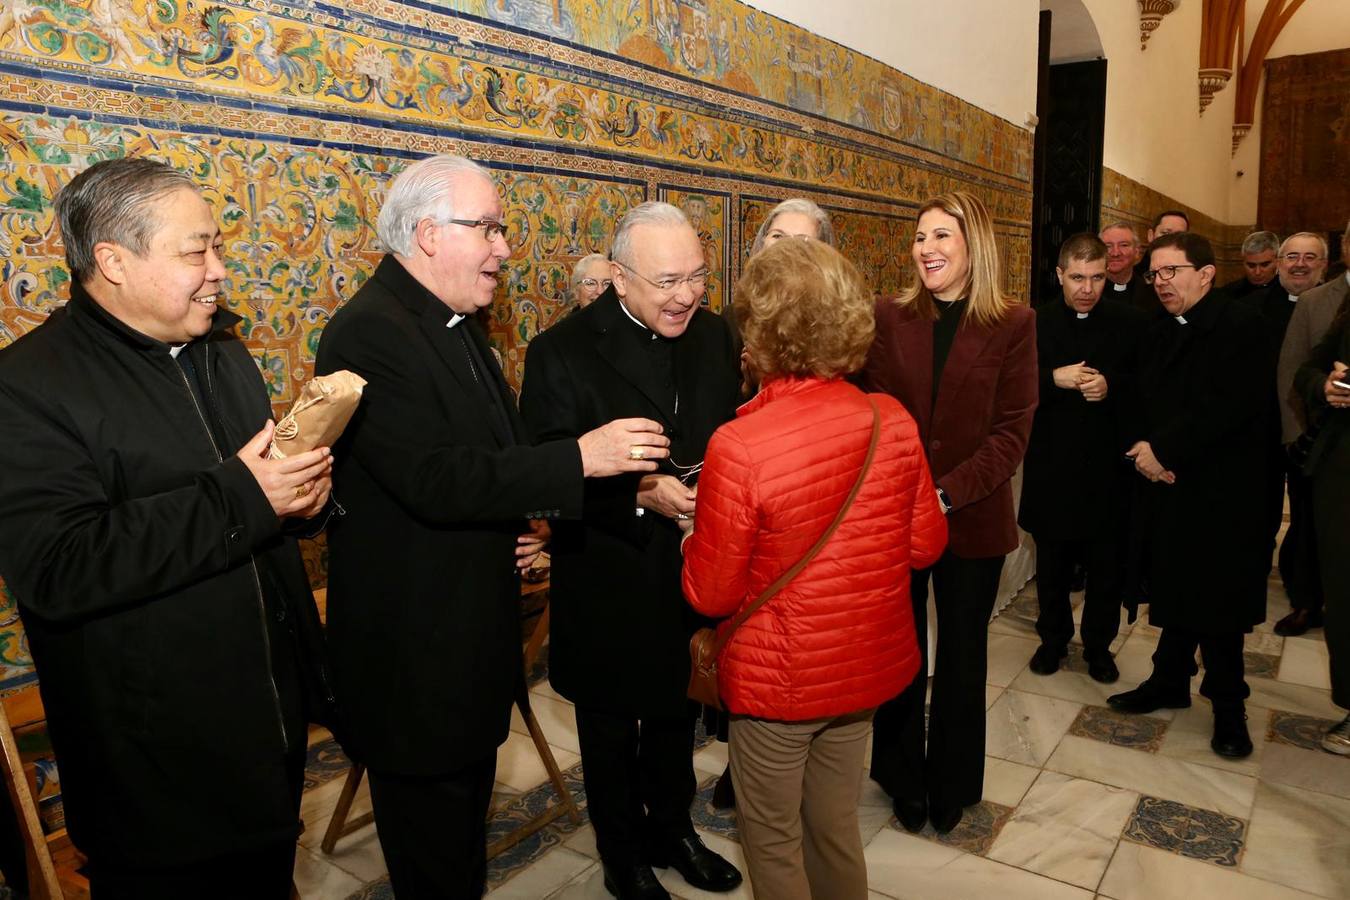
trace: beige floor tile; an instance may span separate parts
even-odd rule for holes
[[[1106,870],[1122,830],[1138,800],[1135,792],[1046,771],[1036,780],[987,853],[988,858],[1086,888],[1095,889]]]
[[[1050,756],[1081,708],[1081,704],[1009,689],[990,708],[986,715],[986,754],[1026,765],[1042,766]]]
[[[1091,900],[1092,892],[920,838],[887,829],[878,835],[866,849],[870,889],[897,900],[923,900],[928,897],[946,900],[981,900],[986,897],[1001,900]]]
[[[1099,887],[1099,895],[1114,900],[1252,900],[1307,900],[1314,895],[1258,879],[1235,870],[1122,840]]]
[[[316,855],[347,872],[366,884],[387,874],[387,866],[378,837],[375,825],[372,823],[339,840],[335,846],[333,854],[325,855],[318,848],[318,839],[311,849]]]
[[[548,896],[566,886],[579,874],[595,865],[594,860],[563,848],[555,848],[486,895],[489,900],[535,900]]]
[[[1161,798],[1216,811],[1245,819],[1250,815],[1256,784],[1255,778],[1076,736],[1068,734],[1045,765],[1047,769]]]
[[[563,842],[562,847],[592,859],[599,859],[593,827],[588,823],[580,828]]]
[[[1108,697],[1134,688],[1150,674],[1152,668],[1151,657],[1152,650],[1133,647],[1128,642],[1114,657],[1122,676],[1115,684],[1103,684],[1095,681],[1086,674],[1062,669],[1050,676],[1044,676],[1025,670],[1012,682],[1011,689],[1053,697],[1087,705],[1106,706]],[[1170,718],[1170,711],[1159,711],[1158,717]]]
[[[1266,783],[1287,785],[1350,800],[1350,757],[1334,755],[1323,751],[1302,748],[1279,742],[1268,742],[1259,770],[1260,779]]]
[[[1244,636],[1244,651],[1278,656],[1283,652],[1285,638],[1270,632],[1254,631]]]
[[[1002,634],[990,634],[988,642],[988,655],[987,684],[1004,687],[1011,683],[1021,671],[1025,669],[1039,645],[1039,641],[1017,636]]]
[[[1275,710],[1279,710],[1339,721],[1346,713],[1331,702],[1329,691],[1265,678],[1246,678],[1252,693],[1246,702],[1250,705]]]
[[[985,701],[987,711],[1004,691],[1004,687],[991,684],[986,684],[985,689]]]
[[[711,775],[720,776],[727,766],[729,743],[714,740],[707,746],[696,752],[693,758],[695,770],[700,776]]]
[[[307,793],[302,800],[301,815],[305,828],[299,840],[301,845],[317,851],[328,826],[345,779],[345,774]],[[368,781],[364,777],[354,799],[348,817],[349,821],[371,811]]]
[[[506,741],[498,750],[496,779],[518,791],[525,792],[547,781],[547,772],[530,737],[511,731]],[[566,769],[580,761],[580,755],[555,747],[552,752],[560,769]]]
[[[612,896],[603,885],[603,872],[599,863],[596,863],[584,870],[561,889],[548,897],[548,900],[612,900]]]
[[[302,900],[329,900],[346,897],[363,887],[363,882],[317,854],[304,847],[297,847],[296,860],[293,876],[295,885]]]
[[[1268,710],[1250,705],[1246,708],[1249,732],[1253,741],[1254,753],[1245,759],[1229,759],[1216,755],[1210,747],[1213,730],[1213,715],[1210,705],[1199,698],[1189,709],[1176,710],[1158,752],[1162,756],[1248,775],[1256,775],[1261,765],[1261,760],[1270,745],[1265,739],[1270,714]]]
[[[1327,646],[1321,634],[1314,637],[1289,638],[1285,640],[1277,680],[1330,691],[1329,660]]]
[[[1022,800],[1028,789],[1040,773],[1039,769],[1029,766],[986,755],[983,798],[1007,807],[1016,807]]]
[[[1255,808],[1250,821],[1244,854],[1239,866],[1244,873],[1328,897],[1339,898],[1350,897],[1350,801],[1289,786],[1261,784],[1257,789]]]
[[[570,701],[554,690],[546,677],[530,689],[531,694],[546,697],[568,705],[572,705]]]
[[[580,752],[576,728],[574,707],[570,703],[537,693],[531,693],[531,708],[550,745],[576,754]],[[512,707],[511,730],[519,734],[528,736],[528,730],[518,707]]]

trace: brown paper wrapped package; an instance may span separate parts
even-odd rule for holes
[[[331,446],[340,436],[359,404],[365,380],[353,372],[341,370],[331,374],[316,377],[304,385],[297,400],[287,415],[277,423],[269,454],[271,458],[285,458],[320,447]]]

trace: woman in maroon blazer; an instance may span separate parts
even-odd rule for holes
[[[928,202],[919,212],[912,252],[919,280],[898,298],[877,301],[877,335],[864,372],[866,387],[895,395],[916,418],[942,507],[949,517],[949,547],[933,567],[913,573],[911,591],[916,627],[927,664],[926,619],[929,580],[933,583],[939,630],[925,753],[925,682],[921,677],[896,698],[880,707],[875,717],[871,776],[893,797],[896,816],[909,831],[919,831],[927,818],[943,834],[958,825],[964,807],[981,801],[984,763],[987,631],[1004,559],[1019,543],[1010,481],[1026,450],[1038,393],[1034,312],[1002,292],[992,220],[978,197],[957,191]]]

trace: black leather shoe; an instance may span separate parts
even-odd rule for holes
[[[1061,660],[1067,656],[1067,649],[1062,647],[1053,647],[1043,643],[1038,647],[1030,661],[1029,667],[1032,672],[1042,675],[1050,675],[1059,670]]]
[[[1277,635],[1288,637],[1298,636],[1302,635],[1312,628],[1323,626],[1323,617],[1320,611],[1304,609],[1296,609],[1277,622],[1273,629]]]
[[[1119,679],[1120,673],[1111,653],[1108,649],[1085,649],[1083,655],[1084,660],[1087,664],[1090,677],[1097,682],[1108,684],[1114,683]]]
[[[896,818],[905,830],[911,833],[917,833],[922,830],[927,820],[927,806],[925,800],[902,800],[898,799],[893,802],[893,811]]]
[[[652,866],[658,868],[674,867],[688,884],[698,889],[713,892],[725,892],[733,890],[742,883],[742,875],[733,865],[703,844],[700,838],[695,835],[682,838],[652,852],[649,859]]]
[[[1112,708],[1122,712],[1138,714],[1149,713],[1163,708],[1172,709],[1187,708],[1191,706],[1191,698],[1189,692],[1167,692],[1157,687],[1150,681],[1146,680],[1134,690],[1110,696],[1107,701]]]
[[[607,891],[620,900],[671,900],[671,896],[659,882],[649,865],[639,864],[628,866],[613,866],[603,862],[604,884]]]
[[[1237,710],[1223,711],[1214,712],[1214,730],[1211,742],[1211,748],[1216,754],[1227,758],[1242,759],[1252,754],[1254,748],[1247,728],[1245,713]]]
[[[956,828],[962,819],[964,810],[959,806],[952,809],[943,810],[933,809],[931,816],[931,820],[936,831],[940,834],[947,834]]]

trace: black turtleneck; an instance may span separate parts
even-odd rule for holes
[[[958,328],[969,301],[964,298],[949,302],[933,298],[940,316],[934,326],[932,400],[936,403],[943,370]]]

